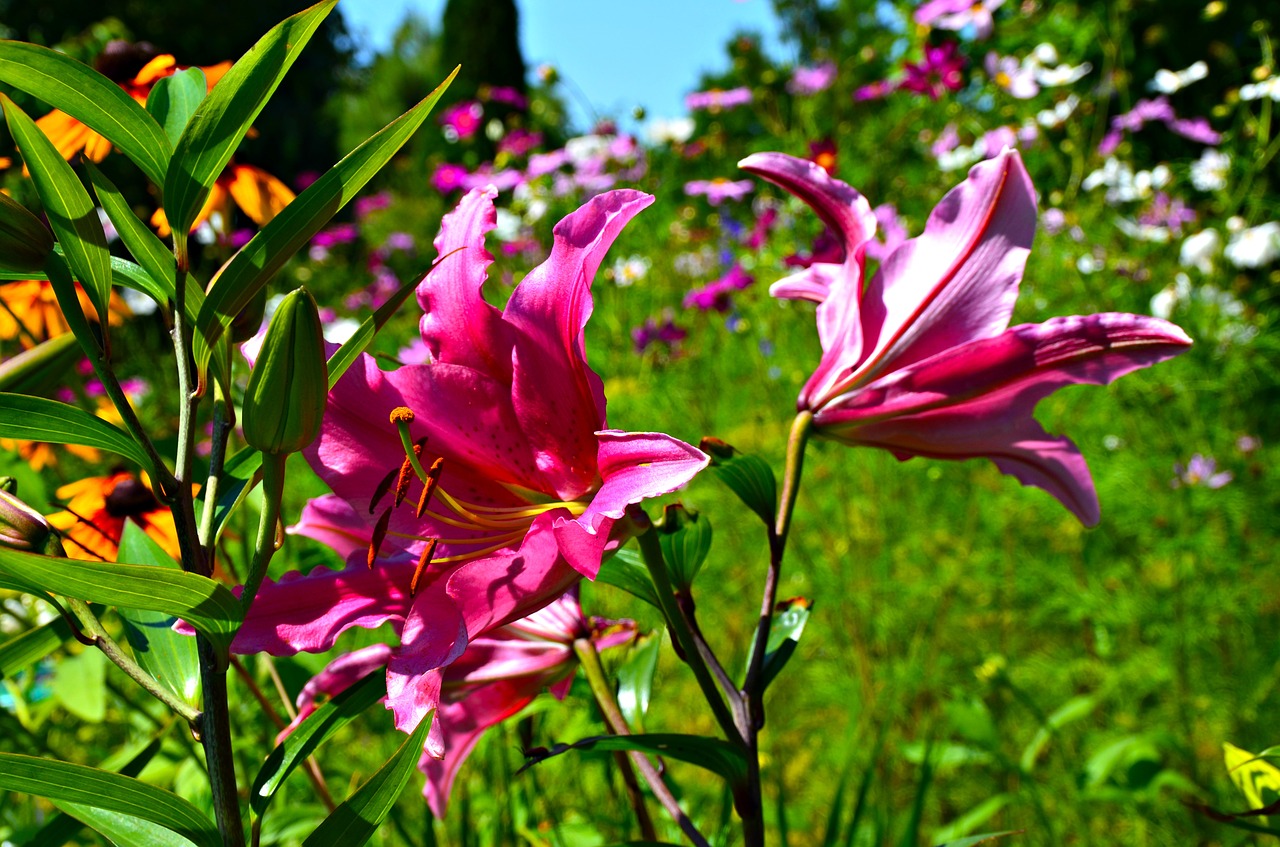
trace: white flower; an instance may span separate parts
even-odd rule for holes
[[[1231,160],[1229,155],[1211,148],[1206,148],[1199,159],[1191,165],[1190,175],[1193,186],[1198,190],[1208,192],[1221,190],[1225,186]]]
[[[1241,230],[1233,234],[1224,251],[1225,258],[1238,268],[1256,268],[1269,264],[1280,256],[1280,222],[1273,221],[1254,227]]]
[[[1064,64],[1051,68],[1047,67],[1041,68],[1036,72],[1036,79],[1042,86],[1049,87],[1068,85],[1078,81],[1091,72],[1092,66],[1088,61],[1076,66]]]
[[[576,164],[590,160],[603,158],[608,153],[610,138],[598,135],[587,135],[569,139],[564,145],[564,149],[569,159]]]
[[[938,156],[937,161],[939,169],[945,172],[961,169],[980,161],[984,158],[985,146],[984,140],[980,138],[971,146],[959,146]]]
[[[502,242],[510,242],[515,240],[519,237],[522,224],[520,216],[506,209],[497,209],[495,226],[493,231],[495,236]]]
[[[326,341],[332,344],[343,344],[361,327],[361,322],[349,317],[331,320],[325,323],[323,327],[323,334]]]
[[[1154,78],[1148,85],[1148,89],[1154,91],[1165,94],[1175,93],[1193,83],[1205,79],[1208,75],[1208,67],[1204,61],[1197,61],[1190,66],[1180,71],[1174,71],[1163,69],[1157,71]]]
[[[649,122],[646,128],[646,135],[651,144],[657,145],[686,142],[693,134],[695,127],[694,119],[687,117],[679,117],[677,118],[657,118]]]
[[[1128,236],[1138,240],[1155,243],[1167,243],[1170,237],[1170,230],[1166,227],[1157,226],[1146,224],[1139,224],[1127,218],[1118,218],[1117,227]]]
[[[1057,128],[1066,122],[1079,105],[1080,100],[1076,95],[1072,94],[1063,100],[1058,102],[1052,109],[1046,109],[1037,113],[1035,121],[1045,128]]]
[[[1105,267],[1105,263],[1090,254],[1085,254],[1078,258],[1076,265],[1079,272],[1086,275],[1091,274]]]
[[[638,255],[634,255],[623,259],[616,260],[613,267],[613,280],[619,287],[627,287],[644,278],[652,265],[648,258]]]
[[[1149,305],[1153,316],[1168,320],[1179,302],[1189,298],[1192,290],[1189,277],[1184,273],[1178,273],[1175,278],[1175,282],[1166,287],[1152,297]]]
[[[1185,239],[1181,245],[1179,259],[1180,264],[1185,267],[1196,267],[1202,274],[1210,274],[1213,270],[1213,260],[1219,253],[1221,249],[1221,237],[1216,229],[1206,229],[1192,235]]]
[[[1262,81],[1242,86],[1239,93],[1242,100],[1256,100],[1268,97],[1275,101],[1280,102],[1280,76],[1274,75]]]

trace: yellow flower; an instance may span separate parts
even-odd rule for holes
[[[29,280],[0,283],[0,341],[18,339],[25,350],[41,342],[68,332],[69,328],[60,308],[51,284],[46,281]],[[124,318],[131,314],[123,299],[113,290],[108,305],[108,323],[113,326],[121,324]],[[83,290],[76,286],[81,305],[89,320],[99,320],[96,311]]]
[[[176,559],[180,554],[172,513],[156,498],[145,475],[140,478],[129,472],[118,472],[109,476],[87,478],[63,486],[56,491],[56,496],[65,502],[65,511],[47,516],[48,522],[63,534],[64,546],[70,558],[99,561],[115,561],[126,520],[133,520],[168,553]]]
[[[278,179],[260,168],[247,165],[232,164],[219,176],[191,227],[193,232],[202,222],[211,221],[216,212],[222,220],[214,227],[225,233],[228,229],[232,201],[259,226],[267,225],[295,196],[294,192]],[[150,221],[161,237],[167,237],[172,232],[162,208],[158,209]]]

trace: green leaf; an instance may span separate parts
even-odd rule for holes
[[[118,608],[117,612],[125,623],[125,634],[140,666],[182,701],[197,707],[200,701],[199,664],[195,640],[173,630],[177,618],[173,615],[138,609]],[[179,565],[135,522],[126,520],[119,547],[118,561],[180,571]]]
[[[766,689],[794,654],[810,613],[812,602],[804,598],[795,598],[786,602],[785,608],[775,613],[770,630],[763,670],[763,683]]]
[[[24,207],[5,194],[0,193],[0,269],[25,275],[42,268],[46,258],[53,247],[53,236],[42,222]]]
[[[643,719],[649,705],[662,642],[661,630],[641,638],[634,644],[626,661],[617,671],[618,687],[617,702],[630,727],[643,729]]]
[[[731,784],[736,784],[746,777],[747,765],[744,753],[738,748],[720,739],[680,734],[635,734],[623,736],[601,736],[591,737],[569,744],[559,743],[546,750],[529,751],[527,761],[520,771],[571,750],[636,751],[691,763],[724,777]]]
[[[777,508],[777,486],[776,479],[768,463],[756,456],[744,454],[721,440],[709,437],[701,440],[700,448],[711,456],[711,468],[724,484],[746,505],[762,519],[767,526],[773,525]]]
[[[73,117],[109,140],[127,156],[158,186],[164,186],[167,165],[172,149],[167,137],[147,112],[118,84],[84,64],[62,53],[37,45],[13,41],[0,41],[0,80],[40,99]]]
[[[44,271],[54,291],[60,309],[72,333],[86,356],[93,360],[103,357],[102,335],[96,324],[91,326],[82,306],[75,282],[64,258],[59,249],[60,245],[55,245],[55,251],[47,257]]]
[[[328,381],[330,390],[334,387],[338,380],[367,348],[376,335],[410,295],[416,290],[419,280],[415,279],[404,284],[381,306],[370,317],[366,318],[348,340],[341,345],[328,359]]]
[[[434,712],[424,718],[396,752],[374,775],[351,796],[337,807],[303,843],[305,847],[319,847],[323,845],[335,847],[356,847],[365,843],[383,823],[413,772],[421,755],[429,728],[434,716]]]
[[[148,95],[146,109],[161,127],[172,144],[176,145],[189,121],[208,91],[208,87],[204,73],[199,67],[191,67],[157,81]]]
[[[47,798],[58,804],[73,803],[126,815],[156,824],[189,840],[199,847],[220,847],[222,841],[214,824],[190,803],[173,793],[109,771],[53,760],[11,753],[0,753],[0,788]]]
[[[141,447],[126,433],[113,425],[74,406],[50,399],[19,394],[0,393],[0,437],[53,443],[74,444],[104,449],[128,459],[147,471],[153,469]]]
[[[457,69],[425,99],[356,148],[299,195],[237,252],[212,282],[204,305],[196,322],[197,333],[193,340],[193,351],[201,373],[207,367],[213,347],[236,315],[294,254],[312,238],[390,159],[422,124],[457,73]]]
[[[296,766],[310,755],[339,729],[386,695],[385,671],[379,668],[319,707],[274,749],[255,777],[250,794],[250,804],[255,814],[261,816],[284,780]]]
[[[595,582],[614,586],[632,595],[657,608],[661,607],[652,579],[638,551],[628,547],[620,549],[611,557],[603,561]]]
[[[976,806],[934,832],[931,839],[935,842],[949,844],[963,843],[956,840],[963,839],[971,832],[986,823],[1009,804],[1015,796],[1006,792],[986,798]],[[989,835],[976,837],[984,839],[993,837]]]
[[[325,0],[276,25],[233,65],[201,102],[175,144],[164,185],[164,207],[170,225],[175,233],[187,234],[212,186],[227,164],[248,130],[316,29],[332,9],[337,0]]]
[[[30,171],[32,180],[54,233],[62,247],[74,275],[81,283],[101,318],[105,321],[111,284],[110,257],[105,235],[95,205],[78,177],[50,140],[17,105],[0,92],[0,100],[8,127]]]
[[[110,260],[112,283],[142,292],[161,305],[167,304],[172,295],[172,280],[167,284],[156,281],[149,272],[137,264],[119,257],[112,256]],[[203,289],[190,273],[187,278],[187,292],[188,296],[186,310],[189,319],[193,320],[203,299]],[[47,261],[46,267],[39,272],[23,273],[0,271],[0,280],[49,280],[57,285],[58,281],[49,275]],[[74,284],[63,262],[62,273],[68,288],[74,297]],[[62,261],[63,254],[60,245],[55,245],[54,254],[49,257],[49,261]],[[80,313],[78,297],[75,310]],[[67,313],[60,299],[59,306]],[[79,320],[85,321],[82,312]]]
[[[24,393],[51,390],[74,364],[80,354],[74,334],[64,333],[42,342],[27,350],[0,363],[0,392]]]
[[[83,562],[71,559],[50,557],[0,547],[0,577],[32,593],[49,592],[105,604],[161,612],[181,618],[207,637],[223,653],[227,650],[241,621],[240,603],[231,592],[219,583],[199,575],[151,566],[104,562]]]
[[[675,588],[680,591],[690,587],[707,556],[712,542],[712,527],[709,519],[694,512],[686,510],[681,503],[665,506],[662,520],[657,526],[659,542]]]
[[[1020,768],[1025,773],[1031,773],[1043,749],[1051,738],[1063,725],[1085,717],[1092,713],[1098,703],[1098,697],[1087,695],[1081,695],[1070,699],[1047,717],[1046,723],[1039,728],[1032,740],[1023,751],[1020,761]]]
[[[63,658],[57,665],[52,687],[55,695],[72,714],[87,722],[100,723],[106,716],[105,657],[97,649],[87,649],[74,656]]]
[[[138,266],[113,257],[112,261],[113,275],[123,274],[128,281],[123,283],[146,293],[163,308],[173,296],[173,286],[176,275],[176,262],[172,251],[134,213],[131,207],[113,183],[89,161],[85,166],[98,199],[124,245],[145,270],[145,279],[138,279],[135,270]],[[187,279],[185,310],[189,322],[193,322],[204,299],[204,291],[189,273]]]
[[[66,621],[60,617],[0,644],[0,679],[10,678],[56,650],[72,636],[70,627]]]
[[[1024,830],[1015,830],[981,834],[964,838],[938,845],[938,847],[970,847],[999,838],[1022,833]]]

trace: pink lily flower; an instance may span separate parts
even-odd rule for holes
[[[590,638],[599,651],[629,643],[636,635],[636,623],[584,617],[574,589],[539,611],[471,641],[464,653],[445,671],[443,693],[431,732],[440,731],[445,749],[443,760],[432,754],[428,744],[418,766],[426,776],[424,794],[435,817],[444,817],[452,785],[462,766],[485,731],[524,709],[545,689],[558,699],[566,697],[578,667],[573,645],[577,638]],[[341,655],[305,685],[297,699],[298,717],[277,737],[280,742],[315,710],[318,698],[334,698],[366,675],[389,663],[393,648],[379,644]]]
[[[809,204],[844,243],[845,255],[840,263],[817,263],[772,285],[772,295],[816,301],[822,360],[798,396],[798,410],[812,413],[815,433],[846,443],[886,448],[902,461],[917,456],[952,459],[985,457],[1023,483],[1047,490],[1088,526],[1099,521],[1097,496],[1085,461],[1069,438],[1047,434],[1031,414],[1037,402],[1057,389],[1071,384],[1101,384],[1183,352],[1192,342],[1180,328],[1154,317],[1112,313],[1055,318],[1046,322],[1008,327],[1036,224],[1035,192],[1016,150],[1007,150],[978,166],[935,207],[921,236],[906,241],[886,257],[869,283],[864,281],[866,251],[877,221],[866,198],[811,163],[778,153],[753,154],[739,165],[777,184]]]
[[[417,289],[425,313],[419,326],[431,361],[384,373],[371,356],[363,356],[330,392],[321,434],[305,455],[335,493],[312,502],[303,521],[348,558],[345,570],[289,576],[261,588],[232,649],[278,655],[329,650],[345,629],[391,623],[401,638],[388,663],[388,703],[399,729],[410,730],[439,702],[444,669],[460,657],[472,640],[546,606],[582,577],[594,578],[604,554],[627,537],[626,506],[682,487],[709,463],[708,457],[692,446],[662,433],[626,432],[607,428],[602,380],[587,366],[583,331],[592,311],[590,283],[614,237],[653,198],[629,189],[599,195],[555,226],[550,257],[521,280],[502,311],[487,303],[480,294],[492,257],[484,246],[485,235],[495,227],[494,189],[472,190],[444,220],[435,245],[441,258]],[[400,428],[438,475],[438,484],[427,486],[408,468]],[[444,752],[437,735],[428,739],[435,756]]]

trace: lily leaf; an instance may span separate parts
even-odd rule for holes
[[[299,195],[237,252],[212,282],[204,305],[196,322],[197,333],[193,340],[193,350],[200,372],[205,372],[214,346],[236,315],[294,254],[312,238],[339,210],[344,207],[407,141],[427,117],[457,73],[457,69],[425,99],[352,151]]]
[[[328,381],[330,390],[334,387],[337,381],[367,348],[372,342],[377,334],[390,318],[416,289],[419,280],[415,279],[404,284],[377,310],[362,322],[355,332],[328,358]]]
[[[777,486],[776,479],[768,463],[759,457],[742,453],[732,446],[719,439],[709,437],[701,439],[700,448],[711,456],[711,468],[718,478],[736,494],[740,500],[761,518],[768,527],[773,525],[777,508]]]
[[[745,756],[740,749],[720,739],[680,734],[636,734],[623,736],[608,735],[591,737],[569,744],[557,744],[548,749],[526,751],[527,761],[520,771],[572,750],[637,751],[687,762],[721,775],[733,785],[746,778],[747,764]]]
[[[632,595],[657,608],[661,608],[656,590],[648,571],[639,553],[628,546],[618,550],[609,558],[603,561],[595,582],[614,586]]]
[[[617,700],[620,708],[629,725],[634,728],[643,728],[643,720],[648,708],[662,643],[660,630],[641,638],[632,648],[626,662],[617,670],[618,686]]]
[[[48,390],[59,383],[55,380],[64,375],[79,357],[75,337],[68,332],[42,342],[27,350],[0,363],[0,392],[10,392],[23,393]]]
[[[125,634],[140,666],[182,701],[197,707],[200,701],[199,664],[195,640],[173,630],[177,619],[174,615],[139,609],[118,608],[117,612],[125,623]],[[180,571],[179,565],[135,522],[126,520],[119,547],[118,561]]]
[[[0,268],[23,275],[40,271],[48,254],[53,248],[53,236],[45,225],[34,215],[7,195],[0,193]]]
[[[325,0],[277,24],[234,64],[200,103],[175,144],[164,185],[164,204],[166,215],[175,234],[188,232],[215,181],[298,55],[337,1]]]
[[[379,668],[319,707],[310,715],[272,751],[256,776],[250,794],[250,805],[255,813],[261,816],[284,780],[298,764],[309,756],[339,729],[386,695],[385,670]]]
[[[65,253],[68,264],[82,285],[100,316],[105,316],[111,287],[110,256],[104,232],[94,204],[79,178],[51,141],[18,106],[0,92],[0,100],[8,127],[31,173],[31,178],[54,233]]]
[[[981,834],[947,842],[937,847],[969,847],[1011,835],[1020,834],[1023,830],[1015,830]]]
[[[712,543],[712,528],[709,518],[688,510],[680,503],[665,506],[661,523],[657,525],[659,542],[675,588],[679,591],[690,587],[708,554]]]
[[[172,150],[169,140],[148,113],[118,84],[86,65],[64,54],[42,46],[15,41],[0,41],[0,80],[40,99],[71,116],[109,140],[137,165],[156,186],[164,186],[166,169]]]
[[[207,92],[208,87],[204,73],[199,67],[191,67],[156,81],[147,99],[146,109],[158,122],[171,142],[176,145],[189,121]]]
[[[303,843],[305,847],[356,847],[365,843],[383,823],[416,767],[435,712],[423,719],[392,757],[363,785],[351,796],[337,807]]]
[[[173,793],[112,772],[70,763],[18,754],[0,753],[0,788],[48,798],[57,804],[72,803],[118,813],[153,823],[181,836],[199,847],[220,847],[222,841],[214,824],[190,803]]]
[[[107,450],[128,459],[145,470],[154,470],[142,449],[128,434],[111,424],[74,406],[50,399],[19,394],[0,393],[0,437],[54,443],[83,445]]]
[[[104,562],[83,562],[71,559],[51,557],[0,547],[0,578],[7,584],[37,594],[48,592],[111,605],[161,612],[181,618],[207,637],[222,653],[226,652],[242,619],[239,601],[221,584],[199,575],[151,566]]]
[[[56,650],[72,636],[69,624],[60,617],[0,644],[0,679],[10,678]]]

